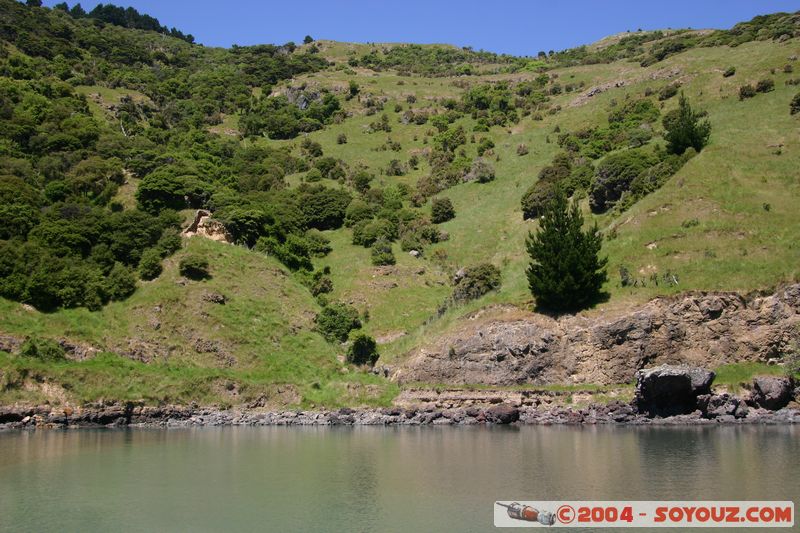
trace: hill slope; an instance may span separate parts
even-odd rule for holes
[[[353,330],[378,338],[381,365],[399,363],[410,350],[463,330],[466,314],[497,303],[530,309],[524,240],[538,222],[524,219],[520,200],[561,153],[567,152],[573,166],[590,166],[591,180],[574,191],[589,221],[596,221],[606,237],[602,252],[609,257],[609,302],[583,313],[592,316],[688,290],[765,290],[798,279],[800,220],[795,207],[800,196],[800,128],[788,105],[797,92],[798,15],[774,15],[722,32],[637,33],[534,59],[503,56],[439,45],[368,45],[331,42],[227,49],[202,48],[187,41],[3,0],[0,80],[7,133],[0,147],[4,200],[34,215],[8,219],[0,239],[0,331],[7,350],[18,351],[24,337],[62,341],[73,360],[52,363],[32,357],[1,355],[0,402],[74,402],[118,399],[163,402],[335,405],[388,403],[398,386],[342,362],[349,345],[326,341],[314,318],[337,301],[353,306],[363,327]],[[663,153],[661,118],[678,105],[665,88],[678,85],[695,109],[704,110],[713,128],[709,144],[647,195],[623,198],[604,213],[591,213],[590,200],[598,167],[618,153]],[[502,287],[474,301],[452,304],[453,276],[460,268],[490,262],[501,270]],[[212,209],[238,245],[188,238],[176,253],[163,243],[201,207]],[[179,262],[192,255],[208,259],[211,278],[196,282],[179,276]],[[370,235],[388,238],[395,264],[375,266],[371,245],[352,244]],[[615,126],[613,116],[644,100],[657,118]],[[436,225],[430,222],[432,196],[451,199],[456,218]],[[145,254],[157,254],[164,271],[153,281],[139,279]],[[740,86],[772,79],[773,88],[740,101]],[[478,160],[492,168],[494,180],[474,179]],[[32,283],[40,269],[46,279],[65,280],[56,288]]]

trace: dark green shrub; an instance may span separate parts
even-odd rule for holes
[[[141,279],[146,280],[152,280],[156,278],[161,274],[162,270],[161,262],[162,258],[159,250],[155,248],[152,248],[144,251],[138,265],[138,269]]]
[[[667,142],[667,152],[674,154],[683,154],[688,148],[692,148],[699,153],[706,145],[710,136],[711,126],[708,120],[701,121],[701,113],[694,112],[685,96],[681,94],[679,105],[678,109],[672,111],[663,118],[663,125],[665,130],[664,137]]]
[[[493,149],[495,146],[494,142],[490,139],[486,138],[482,138],[478,144],[477,149],[477,156],[481,157],[489,150]]]
[[[355,245],[360,245],[368,248],[380,238],[384,239],[391,242],[398,238],[398,224],[388,219],[381,218],[374,221],[364,220],[354,225],[352,243]]]
[[[491,291],[499,289],[501,285],[501,275],[499,270],[493,265],[489,263],[483,263],[464,269],[457,277],[457,281],[453,293],[453,299],[458,302],[465,302],[471,300],[477,299]]]
[[[560,311],[571,311],[583,308],[600,299],[602,286],[607,280],[606,267],[607,259],[598,257],[603,241],[596,225],[584,232],[583,227],[584,220],[577,202],[569,206],[566,196],[560,189],[547,207],[535,235],[529,234],[526,245],[531,262],[527,270],[527,276],[530,290],[540,307]]]
[[[431,221],[436,224],[446,222],[454,218],[456,214],[450,198],[433,198],[431,206]]]
[[[388,176],[401,176],[405,174],[405,169],[401,162],[396,159],[390,161],[384,173]]]
[[[397,262],[393,253],[391,243],[383,239],[379,239],[372,245],[371,252],[371,261],[373,266],[380,266],[393,265]]]
[[[65,358],[65,351],[58,343],[52,340],[35,337],[28,337],[23,343],[20,349],[20,355],[24,357],[28,357],[50,362],[64,360]]]
[[[642,149],[632,149],[623,152],[610,155],[598,165],[595,177],[589,189],[589,203],[592,211],[596,213],[604,212],[614,205],[629,188],[635,178],[646,169],[656,164],[658,160],[653,154]]]
[[[734,76],[736,72],[736,68],[733,66],[729,66],[723,73],[723,77],[725,77],[725,78]]]
[[[156,248],[162,257],[168,257],[182,248],[182,239],[177,229],[169,228],[164,230],[156,245]]]
[[[536,182],[526,191],[521,200],[521,204],[523,213],[524,220],[537,218],[542,215],[547,204],[552,198],[554,194],[556,185],[549,181],[540,181]]]
[[[136,279],[131,269],[119,263],[115,264],[107,276],[105,282],[105,291],[109,299],[113,301],[117,301],[125,299],[135,291],[136,285]]]
[[[748,84],[740,87],[739,92],[739,100],[744,100],[756,96],[756,90],[752,85]]]
[[[364,334],[357,334],[348,350],[346,359],[348,363],[360,366],[365,365],[374,366],[379,357],[377,346],[375,339]]]
[[[670,84],[665,86],[659,91],[658,96],[658,100],[663,101],[669,99],[675,96],[678,92],[680,85],[676,84]]]
[[[199,280],[210,278],[209,263],[205,258],[196,254],[188,254],[179,261],[179,271],[181,275],[190,279]]]
[[[374,217],[375,211],[372,205],[360,199],[354,199],[347,208],[344,221],[344,225],[347,227],[351,227],[362,221],[370,220]]]
[[[337,135],[337,139],[336,140],[338,145],[346,144],[347,142],[347,136],[343,133],[341,133]]]
[[[308,245],[309,254],[315,257],[323,257],[330,253],[332,250],[329,239],[321,232],[315,229],[311,229],[305,232],[305,239]]]
[[[774,80],[770,78],[766,78],[758,81],[755,88],[756,92],[763,93],[770,92],[774,90]]]
[[[790,114],[793,115],[799,113],[800,113],[800,92],[793,97],[793,98],[790,103]]]
[[[305,181],[309,183],[315,183],[320,181],[324,178],[321,171],[319,168],[314,167],[307,172],[305,176]]]
[[[322,309],[315,320],[317,330],[330,342],[342,342],[346,341],[350,332],[354,329],[359,329],[361,325],[358,311],[353,307],[343,303],[331,303]]]

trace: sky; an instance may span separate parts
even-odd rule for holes
[[[160,19],[161,24],[193,34],[198,42],[210,46],[298,43],[308,34],[315,38],[354,42],[389,42],[444,43],[518,55],[536,55],[539,51],[559,50],[593,42],[611,34],[640,29],[688,28],[726,28],[759,14],[800,10],[800,0],[674,0],[662,1],[640,0],[409,0],[397,1],[375,0],[115,0],[106,3],[131,7]],[[100,2],[84,0],[80,3],[88,11]],[[61,0],[46,0],[43,5],[52,6]],[[70,7],[77,2],[67,0]]]

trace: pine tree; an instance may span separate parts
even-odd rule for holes
[[[692,110],[687,98],[681,93],[678,109],[672,111],[666,115],[663,120],[665,131],[664,137],[667,142],[667,148],[668,152],[679,155],[684,153],[687,148],[694,148],[698,153],[707,144],[711,129],[709,121],[700,121],[700,115]]]
[[[529,287],[539,307],[559,311],[573,311],[585,308],[600,297],[602,285],[607,279],[606,267],[607,259],[598,257],[602,243],[602,238],[595,223],[593,228],[583,231],[583,217],[576,202],[570,206],[563,191],[559,189],[546,207],[536,234],[530,233],[527,242],[527,249],[532,261],[527,270]]]

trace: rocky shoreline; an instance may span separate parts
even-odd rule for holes
[[[334,426],[511,425],[653,425],[800,424],[800,405],[797,400],[800,388],[792,377],[758,376],[742,396],[711,391],[715,373],[698,367],[664,365],[639,371],[633,400],[629,402],[614,400],[606,404],[594,403],[584,407],[561,405],[525,404],[518,400],[504,401],[492,396],[487,404],[467,404],[454,398],[420,404],[385,408],[294,411],[268,411],[263,408],[221,410],[216,408],[196,406],[169,406],[157,407],[134,403],[93,404],[78,408],[45,406],[31,407],[0,407],[0,429],[108,427],[287,426]]]
[[[85,409],[67,414],[41,407],[17,409],[13,408],[0,408],[0,430],[13,430],[121,427],[162,428],[177,428],[211,426],[405,426],[486,425],[676,425],[767,424],[800,424],[800,410],[789,408],[773,411],[751,408],[745,417],[732,414],[709,416],[700,410],[687,414],[664,417],[650,417],[637,411],[631,404],[613,402],[607,405],[595,405],[582,408],[561,407],[546,409],[523,407],[519,408],[504,404],[488,408],[420,409],[397,408],[355,409],[346,408],[330,411],[294,411],[260,412],[245,410],[222,410],[198,407],[155,407],[124,405],[116,405],[98,409]]]

